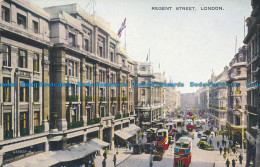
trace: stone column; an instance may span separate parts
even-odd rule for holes
[[[120,99],[118,101],[119,105],[117,106],[120,108],[118,108],[120,112],[121,115],[122,113],[122,88],[120,83],[119,89],[118,92],[118,96],[116,96]],[[117,74],[118,79],[119,83],[123,82],[122,81],[122,73],[120,70]]]
[[[52,89],[55,96],[52,96],[53,107],[52,110],[52,118],[53,116],[55,120],[56,118],[56,123],[58,130],[65,130],[67,129],[66,112],[66,105],[65,107],[66,99],[66,87],[64,86],[60,87],[56,87],[53,89]],[[55,49],[53,56],[53,69],[52,73],[53,77],[52,78],[52,82],[57,83],[65,83],[65,62],[66,52],[60,49]]]
[[[107,99],[106,99],[108,102],[107,108],[109,116],[113,115],[111,113],[111,86],[110,86],[108,87],[107,88]],[[111,84],[112,83],[111,80],[111,76],[110,73],[111,75],[110,70],[111,72],[110,68],[108,68],[107,73],[107,83]]]
[[[99,65],[98,64],[94,64],[93,72],[95,76],[94,79],[94,85],[95,83],[94,87],[93,91],[94,89],[95,104],[96,113],[96,117],[100,117],[101,116],[99,112],[99,96],[100,86],[95,86],[98,81],[99,83],[99,68],[98,70]]]
[[[86,99],[85,101],[86,95],[86,90],[85,86],[80,86],[81,96],[81,107],[82,115],[82,119],[84,122],[84,126],[87,126],[87,120],[86,105]],[[86,61],[85,58],[82,58],[81,60],[80,69],[80,73],[81,83],[86,84],[86,70],[85,65]]]
[[[114,131],[115,133],[114,129],[114,125],[112,125],[111,128],[111,149],[112,149],[116,148],[114,146]]]
[[[45,143],[45,152],[49,152],[49,142],[48,139]]]
[[[98,29],[96,26],[94,29],[94,41],[93,39],[94,43],[93,48],[93,52],[96,56],[97,55],[97,51],[98,47],[97,49],[98,43]]]
[[[50,102],[50,91],[49,93],[50,88],[48,87],[44,87],[42,88],[43,94],[43,103],[42,107],[43,115],[43,120],[42,124],[43,126],[43,130],[44,132],[49,131],[49,114],[50,110],[49,106]],[[43,70],[42,74],[43,78],[44,79],[42,79],[44,83],[48,83],[50,82],[49,77],[50,79],[49,72],[49,68],[50,64],[49,57],[49,50],[45,48],[43,50],[43,68],[42,66]]]
[[[255,167],[259,167],[260,165],[260,157],[259,159],[260,155],[260,129],[257,130],[256,144],[256,148],[255,146],[256,150],[256,153],[255,158],[256,156],[255,161]]]
[[[102,140],[103,140],[103,128],[104,127],[100,126],[99,131],[99,139]]]

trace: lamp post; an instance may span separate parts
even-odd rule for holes
[[[243,111],[242,114],[242,156],[243,158],[244,150],[244,112],[246,111]]]

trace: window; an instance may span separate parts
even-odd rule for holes
[[[69,76],[74,76],[74,62],[73,61],[69,61]]]
[[[34,53],[36,54],[34,54],[33,63],[33,67],[34,71],[40,72],[39,71],[39,54]]]
[[[125,61],[126,60],[122,59],[122,66],[125,67],[126,65],[125,66]]]
[[[27,128],[29,123],[28,118],[28,112],[21,112],[20,115],[20,135],[23,136],[29,135],[29,132]]]
[[[4,122],[3,120],[4,124],[4,131],[7,131],[12,130],[12,117],[11,113],[4,113]]]
[[[24,50],[19,49],[18,54],[18,58],[19,56],[18,61],[19,61],[18,64],[20,68],[27,68],[27,52]]]
[[[39,126],[40,119],[39,116],[39,112],[37,111],[35,112],[34,113],[34,126]]]
[[[38,22],[34,21],[33,22],[33,29],[34,33],[38,34],[39,30]]]
[[[11,47],[6,45],[4,45],[3,60],[3,66],[6,66],[11,67]]]
[[[145,96],[145,89],[142,89],[142,96]]]
[[[112,51],[110,54],[110,61],[113,62],[114,62],[114,55]]]
[[[10,9],[6,7],[2,6],[2,20],[7,21],[5,22],[10,22]]]
[[[71,33],[69,33],[69,45],[73,47],[77,46],[76,45],[75,42],[75,35]]]
[[[19,91],[20,95],[20,102],[28,102],[29,100],[29,87],[24,86],[24,84],[29,84],[28,80],[20,80],[20,93]]]
[[[241,69],[239,68],[237,68],[237,75],[240,75],[241,73]]]
[[[8,85],[11,83],[11,79],[9,78],[3,78],[3,83],[6,84],[7,84],[7,85],[3,87],[3,101],[6,102],[11,102],[11,87],[10,86],[12,85]]]
[[[141,71],[145,71],[147,69],[144,67],[145,66],[141,67]]]
[[[89,40],[87,39],[85,39],[85,45],[84,49],[87,51],[89,51]]]
[[[79,63],[75,62],[75,76],[78,77],[78,64]]]
[[[100,46],[99,49],[99,54],[101,58],[103,56],[102,53],[103,48]]]
[[[18,13],[17,14],[17,24],[25,29],[26,29],[26,17]]]
[[[33,87],[33,101],[35,102],[39,102],[39,83],[40,82],[36,81],[32,84],[36,86]]]
[[[68,62],[66,58],[65,63],[65,75],[67,75],[68,66],[67,65]]]

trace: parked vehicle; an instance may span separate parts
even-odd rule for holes
[[[141,144],[134,144],[133,147],[133,153],[136,154],[142,154],[143,150],[143,145]]]
[[[154,154],[155,148],[155,147],[154,143],[146,143],[145,146],[145,153],[147,154],[151,154],[149,153]]]

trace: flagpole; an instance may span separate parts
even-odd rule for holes
[[[126,26],[125,28],[125,51],[126,49]]]
[[[151,65],[150,54],[150,46],[149,49],[149,62]]]

